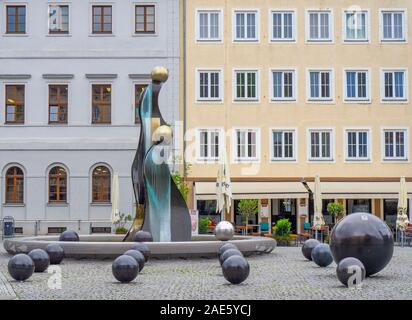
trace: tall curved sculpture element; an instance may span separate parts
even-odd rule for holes
[[[167,161],[173,138],[173,133],[171,128],[164,120],[159,109],[158,100],[162,84],[168,80],[168,69],[161,67],[157,67],[152,70],[152,82],[141,95],[139,101],[139,115],[141,122],[141,130],[138,148],[132,166],[132,182],[137,205],[136,216],[132,226],[124,240],[131,241],[135,233],[141,229],[151,233],[155,242],[191,241],[191,222],[188,208],[185,201],[171,176],[170,170]]]

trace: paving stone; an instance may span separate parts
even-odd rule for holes
[[[246,300],[263,299],[319,299],[324,300],[344,299],[412,299],[412,248],[408,247],[395,249],[394,257],[389,265],[376,276],[366,279],[361,289],[349,289],[342,286],[335,275],[336,265],[334,264],[326,268],[319,268],[312,262],[306,261],[297,247],[282,248],[278,247],[274,252],[268,255],[248,257],[251,269],[250,276],[243,284],[236,286],[228,284],[223,277],[218,259],[172,260],[150,260],[136,280],[129,284],[118,284],[112,275],[111,268],[112,261],[77,260],[67,259],[58,267],[61,272],[61,290],[53,280],[60,276],[46,273],[33,275],[26,283],[13,282],[7,272],[7,262],[10,257],[2,250],[0,254],[0,284],[0,292],[5,289],[10,294],[14,291],[19,299],[105,299],[170,299],[174,300],[193,299],[226,299],[233,300],[242,299]],[[2,277],[8,280],[9,284],[2,282]]]

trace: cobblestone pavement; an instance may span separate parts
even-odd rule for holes
[[[348,289],[340,285],[335,274],[335,264],[327,268],[319,268],[314,263],[304,260],[299,247],[277,248],[272,254],[247,258],[251,267],[250,277],[242,284],[237,286],[228,284],[224,279],[217,259],[176,260],[160,261],[151,259],[135,281],[129,284],[120,284],[114,281],[111,271],[111,261],[72,260],[66,259],[61,266],[61,289],[50,289],[48,284],[53,283],[51,273],[35,274],[27,282],[21,283],[13,281],[7,273],[7,262],[9,258],[0,244],[0,297],[5,292],[12,297],[14,291],[19,299],[178,299],[327,299],[412,299],[412,248],[396,248],[394,256],[389,266],[376,276],[366,279],[361,289]],[[11,285],[4,284],[3,278],[7,279]]]

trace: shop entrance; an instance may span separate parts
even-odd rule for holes
[[[297,203],[296,199],[271,199],[271,215],[272,227],[275,226],[277,221],[281,219],[288,219],[292,224],[291,229],[292,233],[296,233],[297,229],[297,223],[296,219],[297,215]]]

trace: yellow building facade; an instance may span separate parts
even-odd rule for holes
[[[185,159],[189,164],[190,206],[202,216],[209,216],[218,221],[222,218],[214,215],[215,185],[219,163],[225,151],[230,163],[233,197],[231,220],[238,224],[242,223],[236,207],[239,199],[259,199],[259,214],[248,222],[255,225],[265,221],[272,225],[281,218],[290,218],[295,232],[301,232],[305,222],[309,222],[308,193],[301,180],[306,180],[313,191],[314,175],[320,175],[326,221],[333,222],[326,209],[328,202],[341,202],[349,213],[360,211],[371,212],[393,225],[395,220],[400,177],[406,176],[409,194],[412,198],[411,132],[412,120],[412,107],[410,102],[411,84],[408,73],[412,68],[411,22],[412,2],[408,0],[369,0],[358,3],[344,0],[191,0],[182,2],[182,36],[181,40],[182,60],[182,111],[185,135]]]

